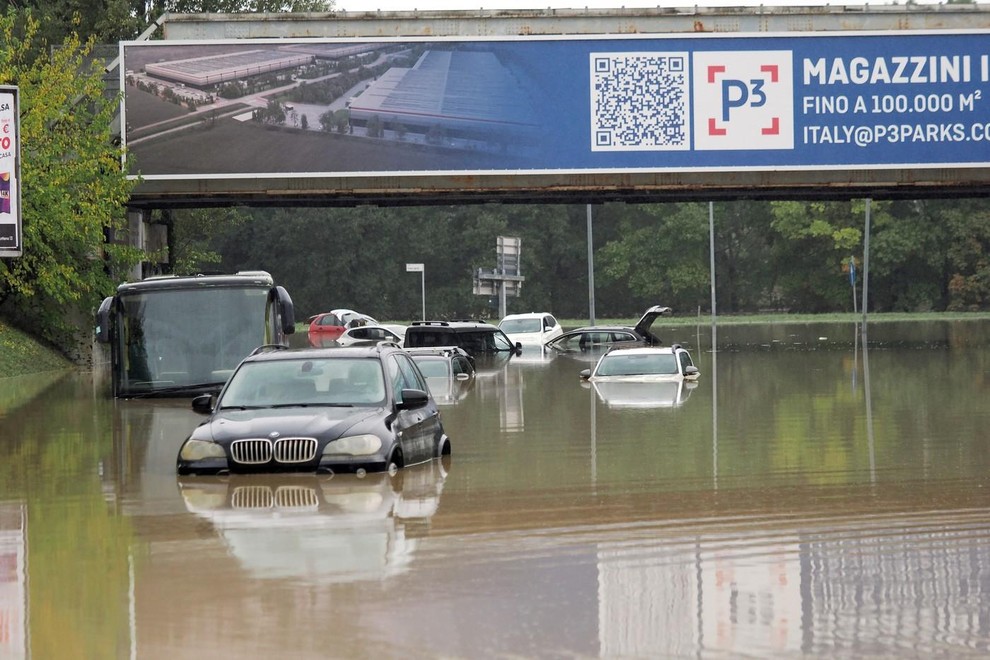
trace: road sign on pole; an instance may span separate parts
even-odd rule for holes
[[[425,306],[425,265],[422,263],[406,263],[406,272],[417,272],[421,273],[422,316],[421,320],[426,321]]]

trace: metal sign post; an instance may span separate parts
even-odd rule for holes
[[[425,267],[423,263],[406,263],[406,272],[421,272],[422,310],[422,315],[421,320],[426,321],[425,304]]]

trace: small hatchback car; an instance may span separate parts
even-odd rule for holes
[[[192,409],[209,415],[184,442],[177,456],[178,474],[198,474],[276,472],[347,472],[388,470],[422,462],[451,453],[450,441],[443,428],[438,408],[418,367],[403,350],[388,341],[372,346],[285,350],[263,347],[241,362],[215,400],[208,394],[193,399]]]
[[[311,346],[316,347],[328,346],[328,342],[336,340],[347,328],[365,325],[377,325],[377,321],[371,317],[349,309],[335,309],[328,312],[318,314],[309,318],[308,340]]]

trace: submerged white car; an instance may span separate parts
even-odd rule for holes
[[[378,325],[363,325],[365,326],[352,327],[345,329],[343,333],[335,340],[337,345],[344,346],[367,342],[388,341],[401,345],[403,337],[387,327]]]
[[[593,369],[585,369],[580,374],[582,378],[593,382],[612,381],[658,381],[697,380],[700,374],[688,351],[678,344],[666,347],[613,348],[602,355]]]
[[[519,343],[525,346],[543,346],[546,342],[550,341],[563,334],[563,329],[553,315],[545,312],[533,312],[529,313],[507,315],[499,322],[498,326],[509,338],[513,344]]]

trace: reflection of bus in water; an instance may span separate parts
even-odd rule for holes
[[[158,276],[119,285],[116,295],[104,299],[97,313],[97,340],[110,345],[113,394],[117,397],[146,396],[190,396],[200,393],[219,390],[238,363],[258,346],[265,344],[286,344],[286,336],[294,331],[294,314],[292,301],[285,289],[275,285],[271,276],[263,271],[245,271],[234,275]]]

